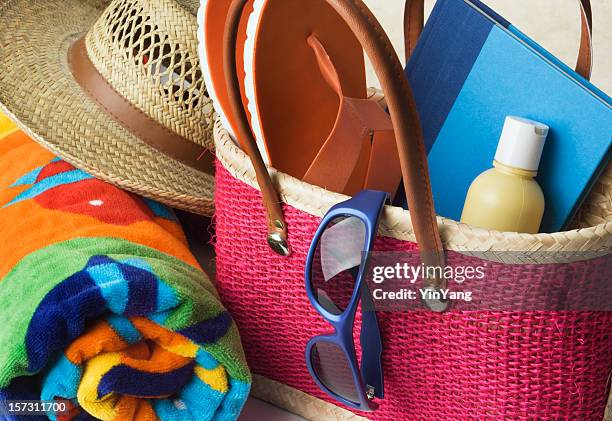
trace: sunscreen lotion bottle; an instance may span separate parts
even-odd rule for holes
[[[461,222],[477,227],[507,232],[538,233],[545,207],[545,199],[541,188],[534,178],[536,176],[549,127],[538,122],[518,117],[507,116],[493,163],[494,168],[487,170],[476,178],[469,189],[461,218]]]

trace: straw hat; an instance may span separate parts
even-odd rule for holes
[[[214,180],[213,175],[212,136],[213,110],[199,69],[196,14],[199,1],[194,0],[10,0],[0,3],[0,107],[18,122],[20,126],[38,142],[65,160],[97,177],[126,189],[178,208],[209,215],[213,213]]]

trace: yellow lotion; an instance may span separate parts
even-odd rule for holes
[[[546,125],[530,120],[510,116],[506,119],[493,164],[494,168],[487,170],[476,178],[469,189],[461,218],[462,222],[478,227],[508,232],[537,233],[541,224],[545,203],[543,192],[534,178],[537,174],[542,152],[549,129]]]

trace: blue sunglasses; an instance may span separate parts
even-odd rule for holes
[[[364,190],[351,199],[336,205],[330,209],[321,222],[314,237],[308,253],[305,272],[306,290],[312,305],[334,328],[334,334],[313,337],[308,343],[306,349],[306,363],[312,377],[320,388],[335,399],[349,407],[365,411],[373,411],[378,406],[371,400],[384,397],[382,362],[381,364],[382,342],[377,318],[366,284],[363,280],[371,250],[377,233],[380,216],[388,197],[386,192]],[[361,364],[357,365],[357,354],[353,337],[355,316],[360,300],[362,300],[362,321],[360,338],[361,348]]]

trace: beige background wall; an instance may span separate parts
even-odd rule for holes
[[[580,20],[578,0],[484,0],[484,2],[495,10],[521,30],[565,62],[573,67],[577,57],[580,35]],[[609,95],[612,95],[612,0],[591,0],[594,18],[594,65],[592,81]],[[403,12],[404,0],[364,0],[383,24],[403,60]],[[426,13],[430,12],[435,0],[426,0]],[[371,86],[378,86],[370,68],[369,76]]]

